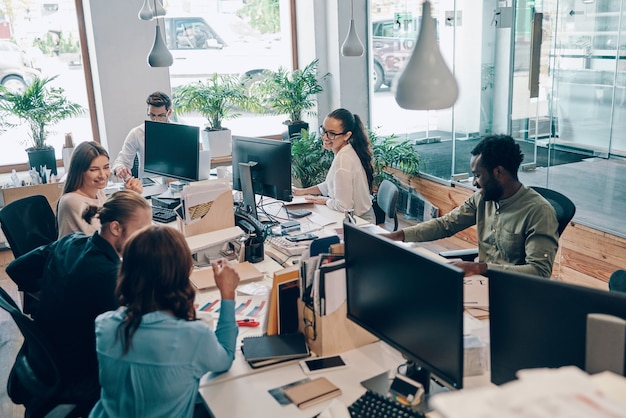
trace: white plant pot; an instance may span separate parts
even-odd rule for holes
[[[205,150],[209,149],[212,158],[226,156],[230,156],[232,151],[232,134],[230,129],[224,129],[217,131],[211,131],[204,129],[201,134],[203,149]]]

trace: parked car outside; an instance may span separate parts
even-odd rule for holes
[[[262,35],[257,33],[242,20],[234,16],[223,17],[222,22],[210,23],[202,16],[168,15],[165,19],[165,30],[167,45],[174,59],[173,65],[169,68],[173,86],[208,77],[214,73],[247,76],[260,75],[263,70],[276,70],[280,66],[287,66],[288,62],[283,63],[287,55],[281,52],[281,44],[280,39],[271,38],[279,35]]]
[[[16,44],[10,40],[2,39],[0,42],[0,84],[12,91],[17,92],[23,92],[35,77],[41,75],[40,71],[33,67],[33,63],[26,53]]]
[[[372,80],[375,91],[379,91],[383,85],[390,86],[393,80],[401,68],[405,61],[409,58],[417,38],[418,26],[416,20],[385,19],[372,22],[373,65]]]

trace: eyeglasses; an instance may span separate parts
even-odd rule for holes
[[[316,323],[315,314],[312,308],[305,306],[303,308],[304,333],[307,339],[312,341],[316,341]]]
[[[346,134],[349,131],[345,131],[340,133],[336,133],[331,131],[327,131],[323,126],[319,126],[319,133],[321,137],[327,136],[329,140],[333,141],[334,140],[335,140],[337,136],[341,136]]]
[[[155,114],[151,113],[147,113],[147,115],[149,118],[149,119],[154,121],[157,120],[163,121],[167,120],[168,116],[168,114],[167,113]]]

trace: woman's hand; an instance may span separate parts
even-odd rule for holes
[[[292,195],[295,196],[301,196],[305,194],[304,189],[299,188],[295,187],[292,186]]]
[[[224,259],[220,259],[212,263],[212,265],[216,286],[220,290],[221,298],[225,300],[234,300],[235,298],[236,289],[239,283],[240,277],[233,267]]]
[[[131,177],[125,181],[125,189],[127,190],[131,190],[141,194],[143,191],[143,187],[141,182],[138,178]]]
[[[329,198],[325,196],[306,196],[305,199],[305,201],[312,203],[321,205],[325,205],[327,201]]]

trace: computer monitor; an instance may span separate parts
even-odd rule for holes
[[[237,136],[233,136],[232,147],[233,189],[242,191],[244,195],[244,204],[249,212],[256,214],[254,194],[272,197],[278,200],[287,201],[292,201],[291,178],[291,142],[262,138],[256,138]]]
[[[201,161],[199,127],[172,123],[145,121],[145,152],[144,171],[155,174],[187,181],[196,181],[208,178],[207,174],[210,170],[210,157]]]
[[[344,224],[345,255],[347,286],[347,317],[400,351],[409,362],[407,376],[423,384],[425,389],[429,390],[431,376],[446,388],[462,389],[463,366],[463,270],[422,255],[400,244],[374,234],[352,224]]]
[[[626,320],[626,295],[508,271],[490,270],[488,274],[489,281],[490,337],[491,363],[491,382],[499,385],[515,379],[517,370],[540,367],[555,368],[572,365],[585,371],[586,335],[587,313],[598,313],[612,315]]]

